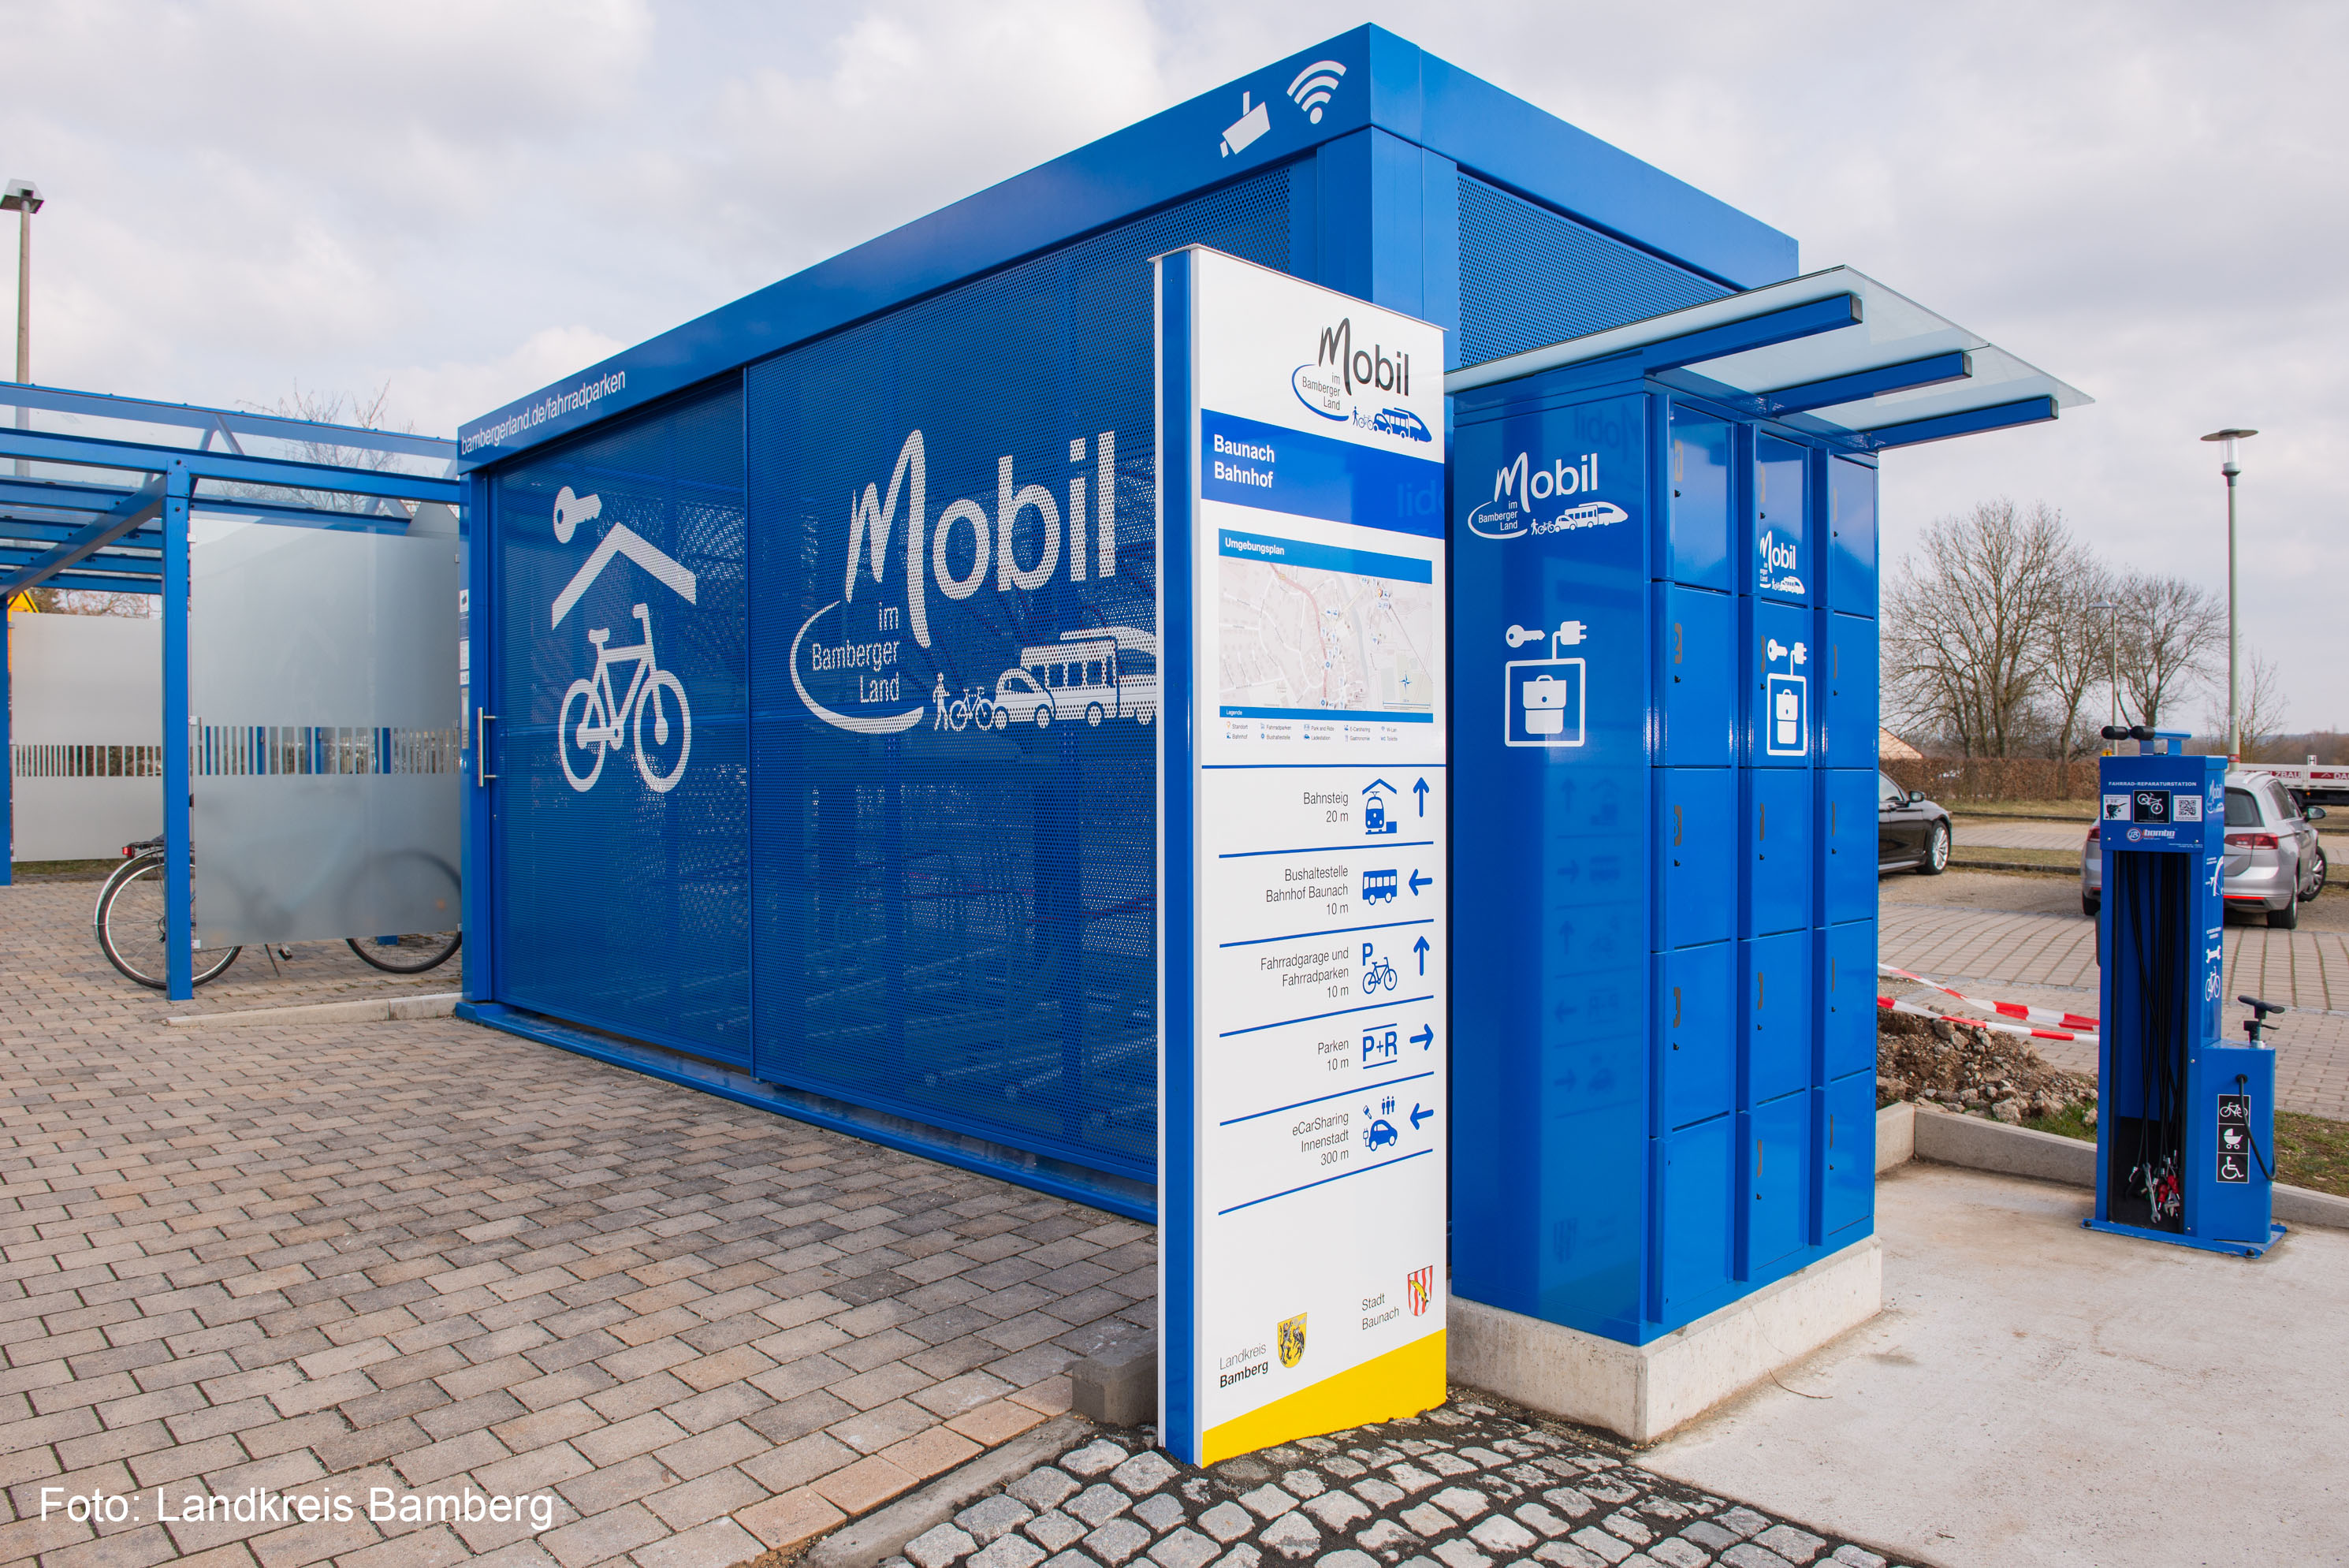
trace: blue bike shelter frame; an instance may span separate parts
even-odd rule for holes
[[[407,504],[439,504],[454,509],[462,534],[464,486],[452,476],[457,445],[447,440],[258,414],[13,383],[0,383],[0,400],[16,417],[0,430],[0,460],[13,460],[0,480],[0,605],[34,587],[162,596],[163,836],[166,841],[167,996],[175,1001],[192,997],[192,880],[187,624],[190,524],[195,513],[227,514],[276,525],[405,534],[413,517]],[[0,659],[0,886],[12,880],[13,763],[7,661]],[[346,506],[318,505],[319,493],[347,501]],[[359,461],[315,461],[321,453]]]

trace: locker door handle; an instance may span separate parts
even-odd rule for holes
[[[1837,830],[1839,806],[1838,803],[1830,802],[1830,837],[1836,836]]]
[[[1755,1172],[1757,1179],[1764,1172],[1764,1142],[1757,1138],[1754,1145],[1756,1160]],[[1754,1195],[1757,1201],[1761,1201],[1763,1196],[1758,1190]]]
[[[1827,1117],[1828,1125],[1828,1145],[1830,1148],[1835,1147],[1835,1115],[1831,1112]]]
[[[1681,1023],[1681,1008],[1682,988],[1675,986],[1672,990],[1674,1007],[1671,1027],[1677,1029]],[[1676,1041],[1673,1048],[1678,1049],[1678,1044]]]
[[[1672,806],[1674,826],[1671,843],[1676,847],[1682,844],[1683,823],[1683,807],[1677,804]]]
[[[500,775],[486,771],[486,742],[489,724],[494,722],[498,716],[487,713],[485,710],[477,709],[475,749],[476,754],[477,787],[483,787]]]
[[[1766,803],[1757,803],[1757,841],[1766,838]]]
[[[1756,971],[1756,999],[1755,1007],[1757,1012],[1761,1011],[1764,1004],[1766,983],[1766,972]]]
[[[1676,621],[1673,626],[1674,635],[1674,646],[1673,663],[1677,665],[1682,662],[1684,649],[1684,639],[1682,624]]]

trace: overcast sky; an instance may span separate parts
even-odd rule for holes
[[[2349,7],[2315,4],[1581,5],[1551,0],[1425,8],[1371,3],[647,4],[408,0],[399,5],[0,0],[12,67],[0,105],[0,172],[36,179],[52,203],[36,221],[34,378],[49,384],[228,406],[389,386],[393,418],[435,433],[760,286],[1320,38],[1372,20],[1796,236],[1806,269],[1850,263],[2086,390],[2099,401],[2053,424],[1889,454],[1884,468],[1887,557],[1896,560],[1922,524],[1995,494],[2049,503],[2115,563],[2225,583],[2223,488],[2205,431],[2246,424],[2242,583],[2246,644],[2283,662],[2292,728],[2349,728],[2341,670],[2349,614],[2342,483],[2349,317]]]

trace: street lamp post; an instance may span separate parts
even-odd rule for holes
[[[13,210],[19,213],[20,234],[16,328],[16,381],[30,383],[29,316],[30,219],[45,203],[37,189],[29,180],[11,179],[0,192],[0,211]]]
[[[2090,612],[2107,612],[2108,716],[2107,731],[2117,726],[2116,632],[2117,611],[2120,607],[2116,602],[2097,602],[2087,607]],[[2106,754],[2114,754],[2108,742]]]
[[[16,210],[19,214],[20,234],[16,325],[16,381],[28,385],[31,379],[29,334],[30,217],[45,204],[36,184],[22,178],[11,178],[0,191],[0,211]],[[18,430],[29,430],[29,409],[22,400],[17,400],[14,423]],[[30,464],[20,458],[15,467],[19,478],[27,476]]]
[[[2237,441],[2258,434],[2253,429],[2229,428],[2201,437],[2202,441],[2222,443],[2222,472],[2227,484],[2228,510],[2228,678],[2229,683],[2227,753],[2231,763],[2240,762],[2239,651],[2237,607],[2237,482],[2240,470],[2237,458]]]

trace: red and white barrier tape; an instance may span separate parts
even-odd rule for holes
[[[2001,1016],[2062,1030],[2095,1032],[2100,1028],[2099,1020],[2059,1010],[2035,1007],[2017,1002],[1993,1001],[1969,996],[1934,980],[1879,962],[1879,975],[1896,976],[1927,986],[1969,1005],[1992,1011]]]
[[[1877,1000],[1881,1009],[1967,1026],[1979,1029],[2032,1038],[2094,1044],[2099,1044],[2099,1037],[2095,1033],[2059,1031],[1941,1014],[1921,1005],[1880,995]]]

